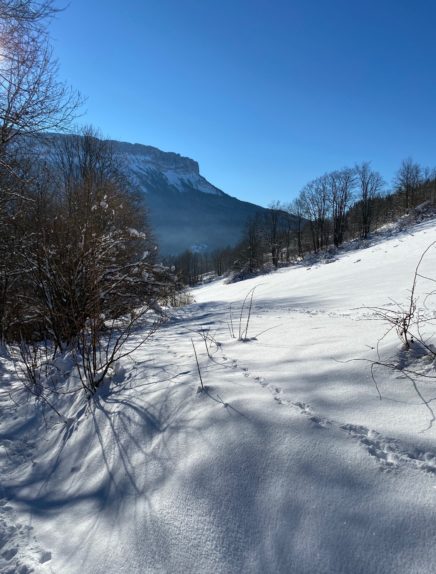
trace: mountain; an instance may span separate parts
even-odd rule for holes
[[[228,195],[207,181],[200,173],[198,162],[173,152],[164,152],[154,147],[110,140],[113,150],[121,161],[129,177],[145,195],[146,203],[150,213],[150,220],[162,255],[175,255],[187,249],[207,251],[236,244],[241,238],[246,220],[260,213],[264,213],[266,209],[251,203],[242,201]]]

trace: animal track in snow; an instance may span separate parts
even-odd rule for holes
[[[359,440],[371,456],[375,457],[380,464],[386,469],[398,467],[401,463],[410,464],[421,470],[431,473],[436,474],[436,454],[415,448],[409,449],[403,447],[399,441],[392,438],[384,437],[380,434],[363,426],[348,424],[343,424],[340,428]]]
[[[420,470],[436,475],[436,453],[425,451],[418,448],[408,448],[401,444],[399,440],[391,438],[385,437],[376,431],[357,425],[340,423],[318,415],[313,410],[309,404],[297,401],[294,402],[284,398],[282,389],[277,386],[262,381],[262,385],[267,387],[273,395],[274,399],[281,405],[285,405],[298,410],[299,413],[305,416],[313,423],[317,426],[325,428],[332,427],[346,432],[353,438],[358,439],[360,443],[372,457],[374,457],[384,470],[388,470],[397,468],[401,465],[411,465]]]
[[[38,566],[43,564],[51,560],[51,552],[43,550],[39,547],[33,535],[33,530],[31,526],[20,524],[12,507],[8,505],[6,499],[0,499],[0,574],[28,574],[39,571]]]
[[[5,496],[4,491],[1,487],[13,473],[17,465],[31,464],[33,460],[34,439],[30,438],[23,440],[7,438],[1,438],[0,443],[0,474],[2,478],[2,484],[0,484],[0,574],[27,574],[41,572],[41,565],[51,560],[51,553],[41,548],[35,538],[33,529],[30,525],[22,523],[14,508]]]
[[[312,408],[308,404],[301,402],[288,402],[291,406],[298,409],[301,413],[308,417],[309,420],[318,426],[323,427],[327,427],[332,425],[332,422],[325,418],[317,415],[313,412]]]
[[[322,427],[326,427],[331,426],[332,422],[325,418],[317,415],[313,412],[312,408],[308,404],[301,402],[294,402],[290,400],[286,399],[282,396],[283,391],[280,387],[268,384],[264,385],[268,387],[274,398],[279,404],[286,405],[291,407],[297,409],[299,413],[305,415],[313,423],[317,426]]]
[[[263,376],[254,376],[253,381],[268,389],[277,403],[293,408],[315,425],[322,428],[334,428],[347,433],[353,438],[358,439],[359,443],[363,446],[370,456],[374,457],[384,470],[390,470],[405,464],[411,465],[420,470],[436,475],[436,453],[424,451],[417,448],[408,449],[396,439],[385,437],[376,431],[357,425],[341,423],[316,414],[309,404],[299,401],[293,401],[285,398],[283,390],[279,386],[269,383]],[[252,376],[248,368],[240,367],[237,360],[231,359],[227,356],[223,356],[223,361],[231,361],[231,368],[238,368],[246,378]]]

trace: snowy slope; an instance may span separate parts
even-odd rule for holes
[[[177,311],[147,347],[135,353],[135,361],[126,361],[124,375],[98,396],[95,407],[79,414],[68,427],[51,425],[38,441],[37,427],[44,424],[28,404],[14,406],[10,393],[18,383],[9,361],[2,361],[0,444],[1,491],[0,498],[0,571],[74,574],[164,573],[431,574],[436,563],[436,428],[431,411],[436,401],[436,381],[419,381],[419,391],[428,403],[424,405],[410,381],[389,370],[377,373],[381,401],[365,359],[376,359],[375,345],[387,330],[367,307],[394,305],[407,300],[416,263],[424,249],[436,238],[434,221],[356,251],[348,251],[329,264],[297,267],[233,285],[217,282],[194,290],[196,303]],[[240,302],[255,285],[254,305],[245,343],[230,337],[229,322],[238,335]],[[381,341],[379,351],[383,358],[394,356],[400,347],[393,332]],[[197,393],[199,381],[191,340],[195,343],[207,392]],[[425,260],[422,273],[434,273],[436,249]],[[201,333],[209,336],[209,358]],[[424,281],[419,287],[421,295],[429,290]]]

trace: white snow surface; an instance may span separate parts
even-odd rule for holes
[[[57,424],[55,415],[46,415],[46,424],[31,402],[13,404],[19,396],[17,376],[6,357],[0,363],[0,499],[0,573],[113,574],[173,573],[412,574],[436,572],[436,427],[431,410],[436,406],[436,382],[431,379],[420,380],[418,390],[399,371],[377,370],[380,399],[367,361],[378,358],[374,348],[387,329],[369,307],[392,308],[407,301],[416,265],[424,249],[436,239],[436,223],[428,222],[359,250],[342,252],[332,263],[287,268],[263,277],[229,285],[220,280],[193,290],[196,303],[176,311],[149,343],[125,361],[116,378],[103,388],[89,408],[70,407],[68,426]],[[231,337],[230,321],[238,337],[240,304],[255,285],[252,313],[244,342]],[[400,344],[393,331],[379,343],[381,358],[399,357]],[[429,252],[420,271],[435,276],[435,248]],[[191,338],[194,343],[206,392],[198,392],[199,379]],[[421,303],[429,288],[423,279],[417,287]],[[204,337],[208,336],[210,358],[206,352]]]

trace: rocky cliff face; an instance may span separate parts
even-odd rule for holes
[[[158,179],[160,185],[182,192],[192,190],[218,195],[224,195],[223,192],[208,182],[205,178],[200,175],[198,162],[173,152],[164,152],[155,147],[138,144],[132,144],[125,142],[111,141],[112,146],[121,159],[129,174],[145,191],[154,189]]]

